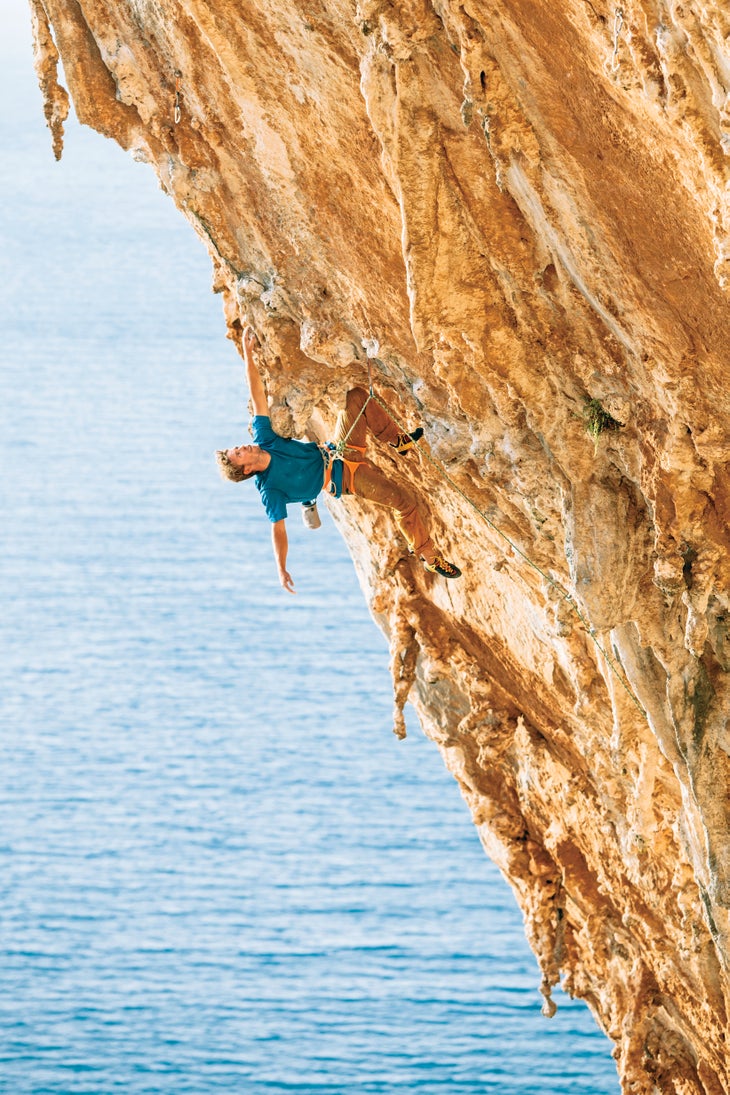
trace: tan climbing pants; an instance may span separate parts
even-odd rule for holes
[[[394,443],[399,435],[398,427],[388,413],[374,400],[368,401],[363,414],[359,415],[368,398],[367,392],[361,388],[354,388],[347,393],[345,409],[338,417],[334,441],[338,443],[346,438],[355,420],[359,417],[347,441],[347,446],[342,454],[344,465],[343,492],[385,506],[394,511],[396,520],[411,549],[430,563],[434,559],[435,549],[417,506],[415,497],[409,488],[395,480],[379,469],[365,456],[365,444],[368,430],[377,439],[386,444]]]

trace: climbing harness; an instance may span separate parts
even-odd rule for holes
[[[573,596],[555,579],[530,558],[458,485],[442,465],[431,456],[427,448],[422,447],[417,440],[414,445],[440,475],[499,537],[551,587],[570,608],[614,675],[643,717],[648,720],[647,713],[634,693],[623,671],[598,639],[597,632],[580,608]],[[382,367],[382,363],[376,356],[378,345],[373,339],[376,349],[372,354],[367,344],[363,341],[368,353],[368,367],[369,395],[356,419],[343,440],[335,447],[339,451],[346,447],[346,442],[370,401],[374,400],[389,414],[400,431],[406,432],[405,428],[373,389],[371,367],[371,359]]]
[[[329,442],[319,446],[324,459],[325,471],[322,490],[336,498],[340,498],[342,494],[351,492],[357,468],[363,465],[364,461],[353,461],[344,457],[343,452],[347,449],[363,453],[365,449],[358,446]],[[349,475],[349,482],[345,483],[345,468]],[[345,437],[345,443],[352,431],[353,426]]]
[[[180,123],[181,119],[181,107],[180,102],[182,91],[181,78],[182,74],[177,70],[175,73],[175,86],[174,109],[174,121],[176,125]]]
[[[611,72],[616,73],[619,68],[618,58],[619,42],[621,31],[623,26],[624,14],[621,7],[617,7],[615,10],[613,34],[613,52],[610,65]]]

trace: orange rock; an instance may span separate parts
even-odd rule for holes
[[[423,423],[430,450],[398,468],[418,485],[439,545],[465,572],[457,584],[435,580],[407,555],[389,516],[350,499],[336,513],[377,616],[392,642],[398,709],[410,698],[472,807],[483,842],[515,888],[548,993],[562,974],[613,1039],[626,1092],[730,1093],[728,1026],[730,943],[730,799],[730,568],[728,561],[730,266],[728,15],[725,0],[668,7],[655,1],[616,8],[567,0],[498,0],[488,6],[454,0],[360,0],[356,22],[350,2],[289,0],[199,0],[136,5],[91,0],[33,0],[37,68],[58,153],[66,101],[54,74],[57,46],[78,116],[148,162],[210,252],[232,339],[251,321],[259,332],[278,428],[326,435],[345,389],[368,376],[363,341],[378,339],[374,386],[403,424]],[[592,438],[585,427],[589,403],[623,425]]]

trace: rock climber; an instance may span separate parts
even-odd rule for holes
[[[238,482],[253,478],[272,527],[272,544],[281,584],[285,590],[295,593],[292,577],[287,569],[288,541],[286,527],[287,505],[294,503],[311,504],[323,487],[336,496],[353,495],[385,506],[393,510],[398,524],[412,550],[422,558],[426,569],[449,579],[458,578],[462,572],[436,549],[420,514],[413,493],[379,469],[365,455],[365,443],[368,430],[380,441],[389,445],[400,455],[412,450],[424,432],[420,427],[410,433],[401,433],[388,413],[360,387],[347,392],[345,410],[339,415],[332,447],[280,437],[272,428],[264,385],[254,357],[256,335],[251,327],[247,327],[242,338],[247,380],[253,405],[252,435],[254,443],[217,451],[216,458],[223,477]],[[338,442],[346,445],[340,453],[337,449]]]

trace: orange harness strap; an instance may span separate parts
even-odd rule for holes
[[[348,493],[354,494],[354,487],[355,473],[360,466],[364,466],[365,461],[351,461],[344,458],[341,458],[349,474],[349,483],[347,489]],[[350,448],[354,448],[352,445]]]
[[[367,461],[355,461],[349,460],[338,454],[327,446],[321,446],[325,460],[325,472],[322,490],[327,493],[334,494],[332,476],[334,461],[339,459],[344,465],[348,472],[349,482],[346,487],[344,482],[342,486],[343,493],[354,493],[354,481],[357,468],[364,465]],[[345,451],[350,450],[365,454],[365,447],[348,444]]]

